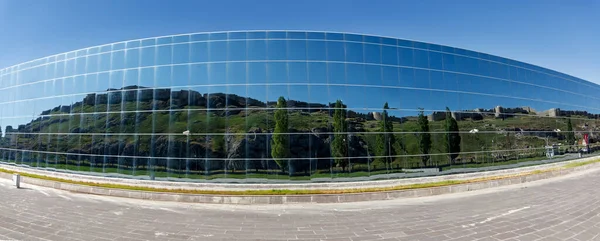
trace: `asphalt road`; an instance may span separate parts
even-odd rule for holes
[[[129,199],[78,194],[23,184],[23,189],[15,189],[9,180],[0,179],[0,240],[234,240],[469,240],[600,240],[600,168],[562,177],[523,184],[471,192],[400,200],[354,203],[252,206],[212,205],[145,201]]]

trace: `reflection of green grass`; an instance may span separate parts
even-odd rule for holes
[[[169,169],[159,166],[154,166],[153,170],[149,170],[147,166],[139,165],[134,172],[132,166],[124,166],[120,167],[115,163],[97,163],[92,165],[89,161],[85,160],[79,162],[79,166],[75,160],[66,163],[62,160],[57,163],[49,162],[50,163],[41,162],[39,168],[52,168],[83,172],[106,173],[106,174],[115,173],[133,176],[149,176],[152,172],[155,177],[176,179],[180,178],[197,179],[201,180],[206,179],[210,180],[222,178],[239,179],[255,178],[260,179],[291,180],[309,180],[317,178],[342,178],[367,177],[375,175],[397,173],[403,173],[401,168],[407,168],[406,163],[398,160],[392,163],[390,169],[386,170],[384,164],[378,161],[371,163],[370,167],[365,164],[355,164],[350,172],[341,170],[340,168],[314,170],[309,173],[298,173],[298,175],[290,176],[277,170],[267,170],[259,169],[258,172],[254,169],[250,170],[211,170],[207,176],[206,170],[190,170],[186,172],[185,167],[178,169],[173,168]],[[515,164],[525,162],[543,160],[547,157],[533,157],[503,161],[457,164],[449,166],[442,166],[440,170],[444,171],[456,168],[477,168]],[[416,159],[412,162],[418,162],[421,160]],[[35,167],[37,163],[29,164]],[[560,158],[561,154],[555,157]],[[371,171],[366,170],[371,167]]]
[[[91,165],[89,161],[81,161],[79,166],[76,161],[68,161],[72,164],[58,163],[52,161],[48,163],[40,162],[39,166],[35,163],[28,164],[34,167],[45,168],[52,168],[60,170],[67,170],[81,172],[105,173],[108,174],[115,173],[133,176],[149,176],[152,171],[155,177],[166,178],[208,179],[209,180],[222,178],[241,179],[253,178],[262,179],[289,180],[310,180],[316,178],[335,178],[366,177],[373,175],[395,173],[403,173],[398,169],[364,171],[360,170],[349,172],[344,172],[338,168],[331,170],[327,169],[315,170],[309,173],[302,172],[290,177],[289,174],[280,172],[279,170],[267,170],[259,169],[257,174],[255,169],[245,171],[243,170],[211,170],[209,174],[205,176],[206,170],[190,170],[187,174],[181,172],[186,172],[185,169],[180,170],[176,169],[167,169],[163,167],[155,166],[153,171],[148,170],[147,166],[139,166],[134,172],[131,166],[126,166],[119,168],[112,164],[103,165],[102,163]]]
[[[457,164],[449,166],[446,166],[442,167],[442,171],[448,170],[456,168],[477,168],[495,166],[508,165],[532,161],[536,161],[548,159],[547,157],[531,157],[533,158],[528,158],[516,159],[505,161],[487,162],[477,163]],[[562,157],[562,155],[558,155],[554,158],[558,158]]]
[[[35,174],[12,171],[0,168],[0,172],[9,173],[17,173],[25,177],[34,178],[51,181],[67,183],[79,185],[93,186],[105,188],[130,190],[139,191],[196,194],[221,195],[297,195],[320,194],[345,194],[367,192],[378,192],[406,190],[424,188],[430,188],[472,183],[511,178],[516,178],[524,176],[540,174],[557,170],[571,168],[590,164],[600,162],[600,158],[595,160],[578,163],[568,164],[561,167],[522,173],[514,175],[506,175],[478,178],[463,180],[448,180],[437,182],[392,186],[393,187],[344,189],[326,190],[313,189],[311,190],[290,190],[284,189],[262,190],[226,191],[216,190],[178,189],[152,188],[154,187],[135,186],[119,184],[113,184],[86,182],[46,176]]]
[[[586,165],[600,162],[600,159],[595,159],[593,160],[581,162],[577,162],[569,163],[563,166],[566,168],[573,168]]]

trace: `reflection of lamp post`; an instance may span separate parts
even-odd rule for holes
[[[495,160],[495,148],[496,150],[494,143],[494,139],[492,139],[492,146],[491,159],[493,164]],[[494,136],[493,138],[495,138]]]
[[[182,133],[182,134],[186,136],[186,143],[187,147],[186,149],[189,155],[189,149],[190,136],[190,132],[191,131],[187,130]],[[189,156],[188,156],[187,155],[186,162],[186,178],[187,178],[190,171],[189,164]],[[179,167],[180,169],[180,165],[178,165]]]
[[[469,133],[474,134],[478,133],[480,131],[477,129],[473,129],[469,131]],[[475,138],[478,139],[478,138],[475,134]],[[483,151],[483,145],[482,147],[482,153]],[[480,154],[483,155],[483,153]]]
[[[390,163],[391,155],[391,144],[389,138],[388,139],[388,157],[385,159],[387,159],[386,162],[389,162],[390,168],[392,171],[393,169],[393,167],[391,161]]]
[[[368,172],[370,176],[370,168],[371,160],[370,155],[369,148],[368,144],[364,145],[366,146],[367,156]]]
[[[345,160],[342,163],[342,165],[346,165],[347,169],[348,167],[348,172],[350,172],[351,166],[350,159],[348,158],[349,154],[349,144],[346,139],[345,137],[343,140],[346,147],[346,152],[345,150],[344,156]]]

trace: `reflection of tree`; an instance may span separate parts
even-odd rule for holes
[[[350,157],[357,170],[362,167],[369,171],[387,166],[395,160],[389,157],[401,153],[402,161],[409,166],[429,165],[437,159],[429,153],[441,153],[437,158],[454,161],[457,157],[447,154],[462,152],[461,159],[474,155],[465,153],[477,151],[500,159],[513,158],[518,154],[514,149],[529,149],[523,156],[530,157],[539,156],[549,127],[556,126],[557,119],[527,115],[512,115],[504,108],[505,121],[495,118],[492,109],[474,113],[468,112],[444,121],[443,112],[432,112],[429,121],[424,114],[397,117],[390,114],[387,105],[379,115],[355,112],[340,102],[327,104],[303,102],[298,100],[284,100],[287,106],[228,93],[204,93],[188,90],[134,88],[120,90],[122,95],[101,93],[88,95],[81,101],[71,105],[62,105],[43,112],[40,117],[16,128],[5,125],[5,137],[0,139],[0,155],[6,160],[61,168],[65,165],[78,170],[109,171],[113,168],[122,170],[134,170],[133,175],[148,175],[156,170],[158,176],[167,169],[171,174],[200,173],[204,175],[219,175],[229,169],[228,177],[240,170],[251,170],[255,173],[268,173],[270,169],[289,168],[289,172],[301,175],[301,171],[312,173],[331,168],[331,162],[299,160],[305,158],[336,158],[335,163],[341,169],[348,170]],[[454,122],[460,124],[460,129],[497,130],[496,134],[456,135],[460,140],[458,148],[453,149],[450,133],[455,133]],[[579,123],[577,118],[566,120],[564,136],[570,146],[576,141],[573,127]],[[402,134],[392,135],[393,128],[414,131],[414,135]],[[371,159],[359,157],[382,156],[378,163],[368,166]],[[446,130],[446,135],[431,135],[430,130]],[[585,113],[573,112],[569,116],[597,117]],[[184,138],[181,133],[187,130],[195,133]],[[329,125],[332,111],[334,115],[333,131]],[[264,107],[277,107],[274,114]],[[281,115],[287,123],[278,126]],[[113,101],[115,96],[122,96],[122,101]],[[287,157],[301,161],[286,162]],[[289,132],[300,135],[276,135]],[[379,135],[368,135],[376,130]],[[276,153],[282,147],[282,156]],[[295,108],[287,112],[284,107]],[[505,133],[522,130],[515,134]],[[77,133],[63,135],[58,133]],[[335,131],[333,135],[326,134]]]
[[[377,151],[378,151],[377,155],[381,156],[387,168],[389,164],[390,165],[394,158],[392,157],[396,155],[394,148],[395,144],[395,137],[393,133],[393,124],[391,118],[389,118],[387,110],[389,109],[387,101],[384,105],[382,114],[381,119],[379,125],[379,130],[380,134],[377,135]]]
[[[280,96],[277,102],[277,109],[274,114],[275,122],[275,127],[273,133],[271,154],[274,159],[276,163],[281,169],[284,173],[287,165],[287,159],[285,159],[290,157],[288,133],[288,122],[287,103],[284,97]]]
[[[349,161],[345,158],[348,154],[348,147],[346,142],[348,138],[347,136],[346,111],[341,100],[337,100],[335,106],[333,121],[334,132],[335,132],[333,141],[331,147],[333,156],[336,157],[335,161],[337,166],[341,166],[344,171]]]
[[[572,123],[570,118],[568,118],[567,121],[567,129],[566,140],[569,148],[573,145],[575,144],[575,135],[574,135]]]
[[[460,137],[458,124],[456,120],[452,116],[450,111],[448,107],[446,107],[446,121],[445,126],[446,130],[445,134],[446,146],[445,144],[446,149],[446,153],[449,153],[450,161],[451,164],[454,164],[455,159],[457,158],[459,154],[461,149],[460,145],[461,141],[461,137]]]
[[[429,155],[428,155],[431,149],[432,144],[431,135],[429,131],[429,122],[427,118],[424,114],[422,109],[421,109],[418,116],[419,140],[419,147],[422,155],[421,157],[423,165],[426,166],[429,159]]]

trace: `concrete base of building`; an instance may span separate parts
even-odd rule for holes
[[[489,179],[469,183],[428,188],[423,188],[376,192],[371,192],[340,194],[273,195],[230,195],[190,194],[171,192],[153,192],[122,189],[116,189],[60,182],[21,176],[21,183],[40,186],[81,193],[161,201],[224,204],[284,204],[307,203],[335,203],[397,199],[429,196],[478,190],[502,186],[517,184],[556,177],[579,171],[600,167],[600,163],[595,163],[569,168],[558,168],[570,163],[584,162],[594,160],[599,157],[590,157],[569,161],[529,167],[483,172],[407,179],[342,183],[260,184],[231,184],[162,182],[138,180],[95,177],[90,180],[88,176],[72,174],[57,173],[1,164],[0,168],[12,171],[46,176],[82,182],[129,185],[143,187],[153,187],[169,189],[204,190],[271,190],[275,189],[314,190],[323,190],[369,188],[384,188],[405,185],[433,183],[452,180],[459,181],[467,181],[475,179]],[[0,178],[11,179],[14,174],[0,172]]]

